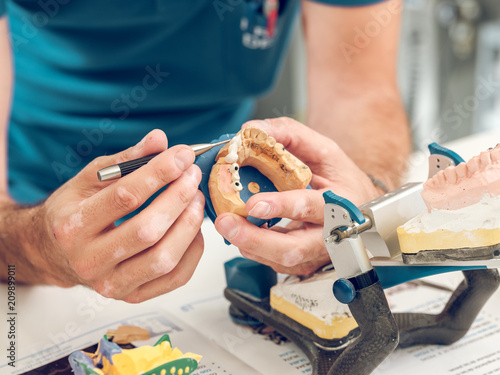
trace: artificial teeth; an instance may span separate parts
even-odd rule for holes
[[[453,167],[447,167],[444,172],[447,180],[450,184],[451,183],[455,184],[457,181],[457,176],[456,172]]]
[[[230,167],[229,169],[230,173],[234,173],[238,171],[239,169],[239,165],[237,163],[233,163]]]
[[[238,181],[234,181],[231,185],[231,186],[235,191],[239,191],[243,190],[243,188],[242,184]]]

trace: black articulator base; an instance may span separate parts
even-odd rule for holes
[[[258,302],[249,299],[239,293],[233,289],[226,288],[224,292],[225,297],[231,302],[232,315],[234,316],[236,308],[239,320],[246,314],[254,320],[260,321],[268,326],[272,327],[281,334],[297,344],[304,352],[310,360],[313,370],[313,375],[326,375],[334,362],[342,352],[351,339],[353,339],[360,334],[358,329],[352,330],[348,336],[339,340],[327,340],[319,338],[309,329],[275,310],[271,309],[268,298]]]
[[[269,297],[260,302],[249,299],[232,289],[226,288],[224,295],[232,304],[231,308],[233,319],[241,321],[249,318],[272,327],[281,334],[296,343],[308,357],[311,363],[314,375],[369,375],[398,345],[398,335],[400,347],[409,347],[414,345],[431,344],[448,345],[458,340],[466,334],[481,309],[500,284],[500,277],[497,270],[463,270],[465,279],[457,288],[440,314],[406,313],[391,313],[383,290],[379,281],[357,290],[354,299],[348,305],[351,312],[359,327],[351,332],[347,337],[337,340],[325,340],[318,337],[309,329],[284,315],[270,308]]]
[[[239,313],[244,312],[253,318],[275,329],[283,335],[297,344],[304,352],[311,362],[314,375],[368,375],[397,347],[398,339],[397,327],[389,309],[385,295],[379,282],[357,291],[355,299],[348,305],[360,328],[352,331],[347,337],[337,340],[326,340],[318,338],[311,330],[301,325],[284,315],[270,308],[268,299],[261,302],[256,302],[248,299],[232,289],[226,288],[224,295],[232,304],[232,309],[236,308]]]
[[[487,301],[500,285],[500,277],[497,270],[484,269],[463,271],[465,279],[456,289],[441,313],[437,314],[409,313],[395,313],[394,316],[399,327],[400,339],[400,347],[409,347],[414,345],[431,344],[447,345],[455,342],[464,336]]]
[[[355,299],[348,305],[351,312],[358,324],[362,334],[352,343],[343,352],[331,368],[327,375],[368,375],[398,346],[398,331],[396,323],[388,305],[386,297],[379,281],[372,285],[364,288],[357,291]]]

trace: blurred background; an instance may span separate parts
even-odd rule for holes
[[[404,6],[399,55],[399,85],[411,124],[415,148],[424,149],[428,143],[435,141],[442,143],[500,126],[500,0],[404,0]],[[256,118],[289,116],[304,122],[307,103],[305,79],[305,53],[300,27],[296,32],[283,73],[277,86],[270,94],[260,100],[257,107]]]

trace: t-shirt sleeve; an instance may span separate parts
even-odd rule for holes
[[[6,9],[5,8],[5,1],[7,0],[0,0],[0,18],[4,16],[5,14]]]
[[[387,0],[309,0],[312,1],[330,5],[348,7],[353,7],[369,5],[379,3]]]

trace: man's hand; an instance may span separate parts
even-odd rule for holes
[[[203,240],[200,230],[204,215],[204,196],[197,190],[201,177],[201,171],[194,164],[194,152],[188,146],[177,146],[167,149],[167,140],[164,133],[158,130],[150,133],[139,144],[119,154],[97,158],[72,179],[56,191],[41,205],[31,209],[33,238],[38,238],[26,256],[32,266],[35,280],[25,277],[25,282],[38,282],[66,286],[81,284],[91,287],[104,296],[136,303],[166,293],[186,283],[190,278],[203,252]],[[96,172],[103,167],[161,152],[145,166],[118,180],[107,182],[98,182]],[[158,190],[169,183],[169,185],[151,204],[135,216],[116,227],[114,222],[137,209]],[[22,264],[16,268],[21,272]]]
[[[382,194],[373,184],[370,179],[332,140],[289,118],[278,118],[262,121],[251,121],[244,125],[259,127],[284,145],[286,149],[310,167],[313,175],[310,185],[315,190],[297,190],[275,193],[264,193],[256,194],[247,201],[246,208],[248,214],[257,218],[268,219],[276,217],[288,218],[292,220],[287,227],[259,228],[251,224],[243,217],[230,213],[219,215],[215,223],[216,228],[226,239],[239,248],[242,255],[250,259],[269,265],[279,272],[290,274],[310,274],[330,260],[322,239],[324,201],[322,195],[324,191],[331,190],[336,194],[350,200],[356,205],[360,205]]]

